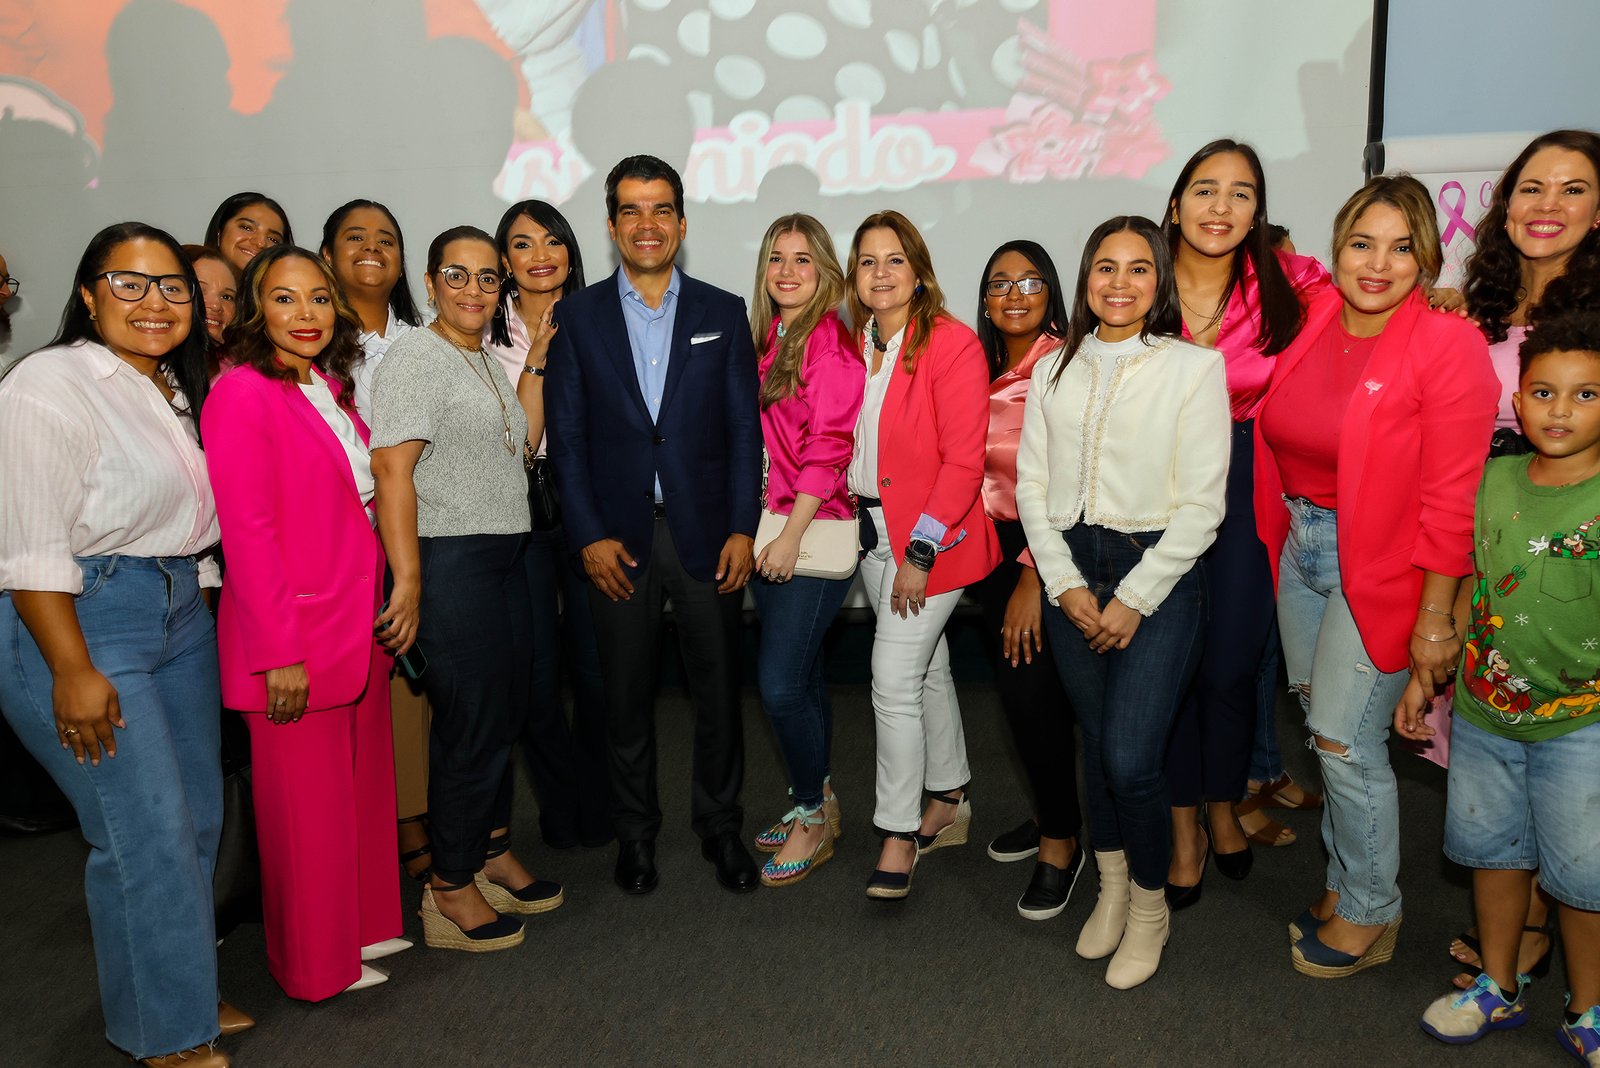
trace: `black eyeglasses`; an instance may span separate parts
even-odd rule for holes
[[[3,286],[6,292],[14,296],[20,291],[20,280],[12,276],[6,275],[3,279]]]
[[[439,274],[450,288],[458,290],[464,288],[469,280],[474,277],[473,272],[459,265],[452,265],[440,269]],[[475,274],[480,289],[484,292],[497,292],[502,284],[502,277],[498,272],[487,270]]]
[[[991,279],[985,283],[985,292],[989,297],[1003,298],[1009,294],[1013,286],[1023,295],[1033,295],[1044,291],[1046,287],[1045,281],[1038,277],[1028,277],[1016,280],[1004,279]]]
[[[186,276],[174,274],[156,276],[132,271],[114,271],[104,273],[97,277],[105,279],[112,295],[123,301],[134,302],[143,299],[151,286],[155,285],[164,299],[170,303],[181,304],[192,302],[194,294],[190,281]]]

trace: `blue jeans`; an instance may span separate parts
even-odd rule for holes
[[[832,708],[823,673],[822,641],[851,587],[852,580],[797,576],[779,584],[757,577],[749,584],[762,624],[757,672],[762,704],[772,722],[790,774],[795,804],[810,810],[822,805],[823,783],[831,768]]]
[[[1383,673],[1372,664],[1340,586],[1335,512],[1301,499],[1289,499],[1290,529],[1281,554],[1278,596],[1279,627],[1290,686],[1299,694],[1326,790],[1321,834],[1329,857],[1326,886],[1340,895],[1336,913],[1355,925],[1389,924],[1402,913],[1397,879],[1399,863],[1399,821],[1397,788],[1386,745],[1395,707],[1407,681],[1408,672]],[[1317,738],[1340,745],[1346,752],[1334,752],[1314,744]]]
[[[1258,672],[1256,692],[1256,709],[1257,717],[1248,778],[1259,783],[1269,782],[1285,774],[1276,732],[1277,671],[1282,661],[1282,646],[1275,618],[1269,630],[1267,643]]]
[[[608,841],[612,837],[604,690],[586,578],[567,549],[563,529],[531,532],[524,560],[532,605],[533,639],[530,706],[522,746],[539,803],[541,832],[553,849]],[[573,704],[570,726],[562,691],[563,670],[572,688]]]
[[[1457,715],[1452,724],[1444,851],[1451,861],[1473,869],[1540,871],[1540,887],[1568,907],[1592,912],[1600,909],[1600,823],[1593,816],[1600,803],[1600,730],[1591,724],[1555,738],[1527,742],[1492,733]]]
[[[1144,889],[1164,887],[1170,860],[1171,828],[1165,773],[1167,744],[1178,705],[1197,668],[1207,598],[1201,570],[1193,567],[1175,586],[1154,614],[1141,621],[1126,649],[1097,654],[1060,608],[1047,604],[1043,619],[1061,680],[1081,726],[1090,841],[1096,851],[1124,851],[1132,878]],[[1102,608],[1110,601],[1118,584],[1160,538],[1160,532],[1130,534],[1079,524],[1064,533],[1067,546]]]
[[[8,592],[0,599],[0,705],[12,729],[72,802],[91,852],[84,872],[86,893],[108,1041],[136,1057],[161,1056],[216,1039],[218,991],[212,885],[222,818],[220,754],[220,688],[213,618],[200,599],[195,562],[186,558],[79,557],[84,583],[75,608],[92,663],[115,686],[126,727],[116,731],[117,756],[81,766],[59,740],[52,704],[53,678]]]

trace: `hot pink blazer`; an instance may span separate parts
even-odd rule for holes
[[[1385,673],[1406,669],[1411,631],[1415,624],[1424,570],[1457,577],[1471,574],[1474,501],[1493,430],[1499,387],[1482,334],[1467,319],[1429,310],[1419,288],[1392,315],[1371,354],[1362,382],[1355,388],[1341,427],[1337,464],[1337,533],[1341,587],[1373,665]],[[1268,549],[1275,583],[1289,524],[1278,463],[1262,435],[1259,417],[1255,429],[1255,504],[1258,534]],[[1271,405],[1279,386],[1333,322],[1344,302],[1340,292],[1330,288],[1309,304],[1306,323],[1295,341],[1280,354],[1261,408]]]
[[[225,568],[217,618],[222,694],[225,706],[247,712],[265,712],[265,671],[304,662],[309,680],[308,711],[355,705],[367,686],[375,638],[373,624],[380,602],[384,561],[379,541],[359,497],[348,458],[336,436],[297,385],[269,378],[241,365],[221,374],[203,406],[200,426],[220,524]],[[352,411],[349,417],[364,441],[370,436],[366,424]],[[314,371],[337,396],[337,385]]]
[[[962,588],[987,576],[1001,560],[998,539],[981,502],[989,411],[988,366],[974,331],[951,317],[937,320],[927,347],[917,358],[915,374],[907,374],[897,358],[879,420],[879,494],[895,560],[901,561],[912,531],[924,512],[947,527],[946,546],[929,576],[927,594],[932,595]]]

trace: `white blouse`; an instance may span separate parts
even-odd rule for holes
[[[370,503],[375,493],[375,482],[371,469],[370,453],[366,444],[362,441],[354,423],[346,412],[340,408],[332,392],[319,377],[309,384],[300,384],[300,389],[338,439],[350,464],[357,490],[364,505]]]
[[[888,341],[877,374],[868,374],[864,388],[864,399],[854,432],[855,446],[847,472],[847,487],[854,495],[877,499],[880,495],[878,477],[879,459],[878,450],[879,430],[883,406],[899,355],[905,332],[903,328]],[[869,351],[863,353],[869,372],[872,365]],[[870,340],[865,343],[870,351]]]
[[[82,593],[82,572],[73,557],[117,555],[158,557],[193,556],[217,544],[219,532],[204,456],[196,442],[192,420],[180,417],[166,398],[150,380],[97,342],[47,348],[27,357],[0,381],[0,589]],[[219,585],[215,563],[204,559],[199,573],[202,586]]]
[[[1110,344],[1090,335],[1053,385],[1062,352],[1046,355],[1034,368],[1017,457],[1017,508],[1047,596],[1053,601],[1066,590],[1088,585],[1061,534],[1080,522],[1123,532],[1164,532],[1114,591],[1120,602],[1149,617],[1212,543],[1223,515],[1232,423],[1222,354],[1169,337],[1147,344],[1136,336]]]
[[[369,427],[373,424],[372,385],[378,368],[392,343],[415,327],[398,319],[392,308],[388,312],[388,318],[383,335],[376,332],[362,332],[358,338],[364,358],[351,369],[354,386],[354,403],[358,412]]]

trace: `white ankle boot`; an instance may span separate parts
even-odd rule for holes
[[[1163,886],[1150,891],[1134,882],[1130,884],[1130,898],[1125,932],[1120,944],[1107,969],[1106,980],[1111,987],[1125,990],[1142,984],[1156,974],[1164,946],[1170,934],[1170,916]]]
[[[1088,959],[1101,959],[1116,950],[1123,937],[1129,909],[1129,879],[1125,853],[1120,850],[1109,852],[1096,851],[1094,855],[1099,875],[1099,896],[1093,911],[1081,930],[1076,949],[1079,956]]]

